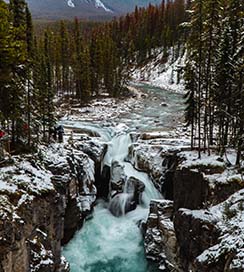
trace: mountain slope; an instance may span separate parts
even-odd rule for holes
[[[136,5],[141,6],[145,6],[150,3],[155,4],[159,4],[162,0],[38,0],[26,0],[35,19],[69,19],[74,17],[83,18],[87,18],[112,17],[123,14],[130,11],[134,10]]]

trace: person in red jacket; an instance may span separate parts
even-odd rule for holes
[[[2,130],[0,130],[0,139],[5,136],[5,132]]]

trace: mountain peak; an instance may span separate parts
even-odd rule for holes
[[[101,0],[85,0],[83,1],[87,3],[88,4],[93,5],[94,7],[98,9],[102,9],[106,12],[113,12],[112,10],[107,7],[106,6]],[[72,8],[76,8],[78,6],[75,2],[74,0],[67,0],[67,5]]]
[[[75,17],[81,18],[96,19],[107,17],[111,17],[122,15],[126,13],[134,10],[135,6],[146,6],[150,3],[155,4],[161,3],[161,0],[37,0],[26,0],[29,5],[31,11],[34,19],[50,19],[54,20],[65,19],[71,19]]]

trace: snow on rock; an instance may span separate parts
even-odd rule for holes
[[[211,151],[211,155],[206,154],[202,154],[199,160],[197,151],[184,151],[179,153],[178,155],[181,159],[181,163],[178,167],[179,171],[186,171],[186,169],[191,172],[201,173],[203,181],[203,185],[205,188],[205,194],[203,202],[206,203],[216,204],[221,202],[227,199],[231,195],[244,187],[244,181],[243,176],[238,169],[234,167],[234,164],[236,156],[236,152],[230,149],[226,153],[226,157],[220,157],[215,151]]]
[[[189,259],[189,253],[193,264],[193,271],[198,271],[207,272],[211,266],[212,271],[243,271],[244,263],[243,253],[244,251],[244,190],[240,190],[223,202],[206,210],[193,211],[189,210],[180,210],[181,214],[177,220],[176,224],[178,229],[182,228],[182,223],[185,227],[185,233],[191,232],[192,237],[190,238],[187,233],[188,243],[188,247],[185,245],[184,257]],[[201,222],[200,227],[202,232],[198,239],[194,241],[196,234],[196,232],[194,237],[194,232],[196,229],[196,222]],[[208,235],[208,243],[206,240],[202,243],[207,236],[203,234],[204,228]],[[180,245],[183,241],[187,238],[182,236],[179,240]],[[184,221],[189,220],[189,224],[187,229]],[[193,247],[194,242],[196,251],[189,252]],[[214,232],[211,228],[215,228]],[[192,245],[189,246],[190,242]]]
[[[132,133],[133,143],[130,148],[128,160],[138,169],[149,173],[155,185],[165,196],[168,201],[151,201],[151,207],[146,227],[145,246],[147,258],[156,262],[162,270],[166,269],[179,271],[206,272],[211,271],[215,272],[224,271],[224,267],[228,267],[229,271],[243,271],[243,223],[244,183],[242,175],[234,166],[236,154],[232,149],[227,150],[225,158],[220,157],[213,149],[210,155],[202,153],[201,159],[198,158],[198,151],[191,151],[189,139],[181,138],[174,132],[169,138],[169,132],[154,131],[143,133]]]
[[[146,230],[144,243],[145,247],[146,255],[149,260],[157,261],[159,264],[159,270],[166,271],[174,269],[174,271],[181,271],[181,267],[176,255],[177,249],[177,242],[175,234],[172,220],[173,212],[173,202],[168,200],[152,200],[150,204],[150,210],[146,225]]]
[[[147,172],[150,176],[156,187],[161,191],[164,183],[167,183],[166,179],[166,172],[171,164],[171,160],[173,164],[175,154],[190,148],[190,144],[189,140],[184,138],[180,139],[173,136],[172,132],[156,132],[155,131],[151,132],[141,133],[136,135],[132,135],[135,141],[129,148],[129,156],[128,158],[135,168],[142,171]],[[175,158],[176,162],[178,160]]]
[[[0,191],[4,192],[8,194],[19,194],[19,196],[28,195],[41,195],[42,193],[50,191],[54,189],[53,185],[51,181],[51,173],[47,171],[44,167],[37,163],[33,160],[29,158],[25,158],[24,160],[19,157],[15,157],[12,165],[6,167],[2,167],[0,173]]]
[[[172,47],[165,58],[165,52],[163,52],[163,49],[157,49],[152,53],[152,57],[150,57],[148,63],[143,67],[136,69],[132,72],[132,76],[133,80],[145,82],[153,86],[159,87],[167,90],[180,93],[184,93],[184,81],[182,76],[183,74],[183,68],[185,64],[186,56],[185,48],[181,48],[178,53],[178,57],[176,57]]]
[[[69,267],[63,258],[61,260],[61,244],[68,242],[72,237],[77,229],[81,226],[86,216],[91,213],[96,199],[97,191],[95,185],[95,181],[96,169],[100,174],[101,168],[95,169],[96,162],[102,162],[107,146],[103,143],[91,138],[76,134],[76,138],[71,140],[66,136],[64,143],[54,143],[47,146],[39,146],[38,150],[35,154],[29,155],[16,156],[5,166],[1,166],[0,177],[0,269],[2,266],[4,271],[51,271],[49,272],[60,271],[65,272],[69,271]]]

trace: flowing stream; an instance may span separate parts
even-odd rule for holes
[[[125,161],[128,154],[128,149],[132,142],[129,133],[136,130],[144,131],[170,127],[173,119],[172,115],[176,115],[177,111],[181,111],[183,107],[180,101],[181,95],[174,94],[165,92],[158,88],[153,88],[145,85],[141,87],[148,97],[145,101],[145,107],[133,111],[124,116],[119,122],[126,124],[129,129],[119,133],[112,127],[104,127],[100,124],[86,124],[83,122],[77,122],[69,125],[80,127],[88,127],[99,133],[108,144],[108,150],[103,162],[111,167],[112,161],[118,161],[124,168],[125,175],[128,177],[134,177],[141,181],[145,186],[141,202],[135,210],[125,213],[126,202],[130,195],[126,190],[116,198],[115,196],[109,203],[99,200],[94,210],[92,218],[86,221],[82,229],[76,233],[75,237],[64,247],[63,254],[69,262],[71,267],[71,272],[153,272],[158,270],[146,261],[144,252],[142,235],[139,226],[140,222],[147,219],[150,200],[163,198],[160,194],[154,187],[152,182],[147,174],[136,170],[130,163]],[[113,209],[117,209],[122,212],[122,216],[116,218],[110,211],[111,205],[114,205]],[[166,101],[167,108],[160,106],[160,101]]]

